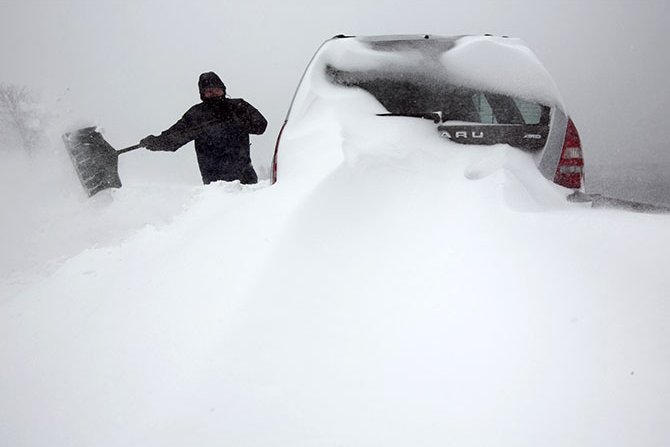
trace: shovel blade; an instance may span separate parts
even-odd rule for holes
[[[89,197],[103,190],[110,188],[118,188],[122,186],[118,173],[118,153],[103,137],[101,133],[97,131],[95,127],[87,127],[63,135],[63,140],[68,153],[82,185]]]

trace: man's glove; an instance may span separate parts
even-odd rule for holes
[[[144,147],[149,150],[151,151],[155,151],[160,150],[159,143],[159,137],[152,135],[150,135],[140,140],[140,146]]]

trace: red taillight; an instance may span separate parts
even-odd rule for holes
[[[580,138],[572,119],[568,119],[565,138],[560,159],[555,175],[554,182],[562,186],[574,189],[579,189],[582,185],[583,172],[584,164]]]
[[[272,164],[272,184],[274,184],[277,180],[277,162],[278,150],[283,131],[286,125],[287,121],[284,121],[279,133],[277,139],[274,152]]]

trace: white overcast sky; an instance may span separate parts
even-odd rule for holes
[[[591,0],[573,1],[543,0],[489,1],[417,0],[398,2],[343,0],[323,2],[302,0],[264,1],[84,0],[0,0],[0,82],[25,84],[53,103],[65,121],[89,120],[105,127],[107,138],[120,146],[132,144],[149,133],[161,132],[198,100],[196,83],[199,72],[213,70],[221,74],[231,96],[245,98],[261,110],[270,121],[269,132],[254,145],[267,160],[301,73],[320,42],[336,34],[426,33],[444,35],[489,33],[521,37],[533,48],[555,79],[584,140],[587,162],[654,160],[670,161],[670,127],[664,122],[665,108],[670,102],[670,89],[666,80],[670,59],[666,28],[670,7],[666,0]]]

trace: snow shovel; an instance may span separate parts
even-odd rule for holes
[[[122,184],[118,174],[118,155],[143,147],[139,144],[116,151],[104,138],[101,133],[97,131],[95,127],[87,127],[62,135],[67,150],[82,185],[89,197],[103,190],[110,188],[120,188]]]

